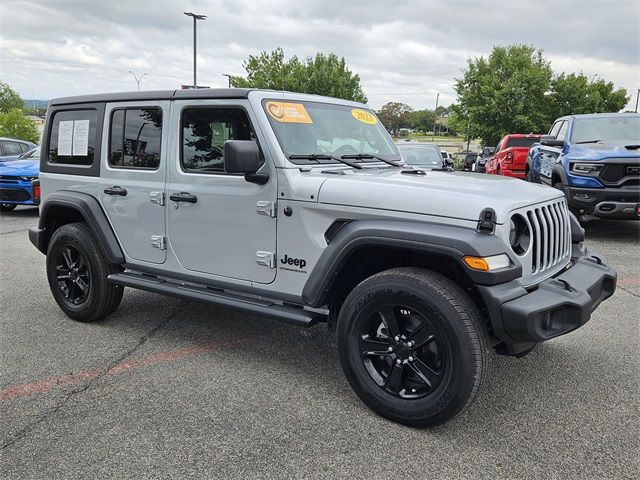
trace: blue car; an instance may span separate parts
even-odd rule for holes
[[[35,205],[32,198],[31,181],[38,178],[40,158],[39,147],[38,147],[18,157],[11,157],[0,159],[0,211],[9,211],[15,209],[17,205]]]
[[[549,185],[564,191],[569,207],[577,216],[590,215],[601,218],[620,219],[640,219],[640,115],[628,113],[608,113],[565,116],[556,120],[547,136],[529,150],[526,166],[525,180]]]

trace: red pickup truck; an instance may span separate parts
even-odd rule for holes
[[[486,173],[489,174],[510,176],[525,179],[525,169],[528,152],[531,146],[540,141],[541,134],[509,134],[502,138],[493,154],[486,162]]]

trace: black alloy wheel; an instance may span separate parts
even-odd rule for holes
[[[446,352],[446,340],[439,334],[427,315],[407,305],[389,303],[374,306],[370,314],[363,318],[352,334],[358,337],[362,362],[374,382],[390,394],[403,399],[412,399],[425,397],[435,391],[442,379],[447,365]]]
[[[66,302],[74,306],[80,305],[87,300],[91,287],[91,276],[85,256],[73,245],[69,243],[63,246],[58,251],[55,262],[57,275],[57,282]]]

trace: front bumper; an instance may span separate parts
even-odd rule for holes
[[[34,205],[31,194],[31,182],[29,181],[18,180],[4,181],[0,180],[0,203],[7,204]]]
[[[596,189],[592,188],[570,187],[565,187],[569,207],[581,210],[587,213],[600,218],[621,219],[629,219],[631,220],[640,218],[640,188],[636,187],[606,188],[602,188]]]
[[[532,290],[526,290],[516,281],[493,286],[479,286],[478,288],[487,306],[494,334],[501,341],[500,348],[505,354],[518,355],[526,353],[536,344],[570,332],[585,324],[590,318],[593,311],[615,292],[617,276],[616,272],[597,256],[586,254],[575,259],[570,267],[559,274],[540,283]]]

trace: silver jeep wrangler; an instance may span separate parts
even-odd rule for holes
[[[366,105],[313,95],[238,89],[206,89],[91,95],[52,100],[48,111],[41,158],[41,206],[39,227],[29,230],[30,241],[47,256],[47,276],[53,296],[63,312],[76,321],[91,322],[107,316],[119,306],[125,286],[170,295],[290,322],[305,328],[323,320],[336,335],[340,359],[348,381],[363,401],[380,415],[407,425],[421,427],[442,423],[463,411],[478,393],[487,374],[490,352],[519,356],[528,353],[537,343],[568,333],[587,322],[595,308],[615,291],[617,273],[583,247],[584,232],[571,214],[561,191],[508,178],[432,170],[427,172],[402,165],[397,149],[373,112]]]

